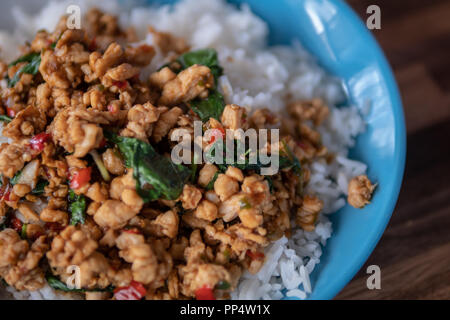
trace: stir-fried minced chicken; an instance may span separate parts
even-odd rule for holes
[[[58,290],[71,291],[67,284],[76,265],[79,272],[79,292],[84,292],[87,299],[199,299],[228,298],[245,269],[256,274],[265,262],[264,250],[273,241],[290,234],[292,228],[299,227],[311,232],[324,205],[316,195],[304,193],[310,175],[309,164],[319,158],[330,162],[333,158],[322,144],[317,128],[329,114],[328,108],[320,99],[289,103],[288,108],[291,118],[283,119],[281,142],[265,146],[272,153],[279,153],[285,161],[279,172],[271,176],[264,176],[254,167],[217,165],[212,163],[175,166],[167,157],[174,146],[172,137],[179,128],[193,135],[195,121],[203,121],[203,126],[223,136],[225,130],[260,129],[280,125],[280,120],[265,108],[249,114],[242,106],[225,103],[216,86],[218,77],[223,73],[214,50],[191,52],[183,39],[151,29],[156,47],[139,44],[132,30],[121,30],[116,18],[93,8],[86,16],[83,30],[68,30],[64,17],[53,32],[39,31],[32,42],[24,47],[21,58],[8,65],[2,61],[0,113],[5,125],[3,133],[11,141],[0,146],[1,201],[0,208],[0,277],[18,290],[37,290],[48,284]],[[373,188],[367,178],[360,177],[350,183],[349,202],[358,207],[368,204]],[[144,80],[142,69],[150,64],[157,51],[173,58]],[[217,135],[208,140],[204,138],[201,148],[208,150],[218,140]]]
[[[372,194],[377,186],[372,184],[372,183],[366,175],[361,175],[356,177],[355,177],[349,182],[348,191],[348,203],[356,208],[362,208],[369,204],[372,197]]]

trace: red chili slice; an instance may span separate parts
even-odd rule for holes
[[[89,182],[91,178],[92,168],[88,167],[88,168],[79,169],[74,171],[72,174],[70,181],[70,187],[73,189],[78,189],[80,188]]]
[[[106,139],[103,139],[100,144],[99,147],[100,148],[104,148],[105,147],[107,143]]]
[[[40,152],[44,149],[45,145],[45,143],[49,141],[51,139],[51,135],[47,133],[44,132],[37,135],[32,138],[31,137],[30,144],[31,148],[36,151]]]
[[[7,107],[6,109],[7,111],[7,115],[12,118],[14,118],[16,114],[15,110],[11,108]]]
[[[11,219],[11,226],[16,232],[20,233],[22,232],[23,222],[19,219],[15,217]]]
[[[95,36],[90,43],[88,49],[91,51],[95,51],[97,48],[97,42]]]
[[[9,201],[10,187],[10,185],[9,184],[2,186],[0,189],[0,199],[6,199],[4,200]]]
[[[246,254],[253,260],[261,260],[265,258],[265,254],[261,252],[255,251],[257,252],[250,251],[252,250],[247,250]]]
[[[49,223],[45,223],[45,228],[54,232],[60,232],[60,231],[64,230],[65,227],[59,223],[55,222],[47,222]]]
[[[144,297],[145,297],[147,291],[144,286],[140,283],[136,281],[132,281],[129,286],[125,287],[116,288],[114,291],[114,296],[116,300],[140,300]]]
[[[114,105],[108,105],[107,108],[110,113],[115,114],[119,111]]]
[[[210,288],[206,286],[196,290],[195,292],[196,300],[216,300],[213,289]]]
[[[224,139],[226,134],[224,129],[222,128],[217,128],[212,130],[212,136],[209,142],[209,144],[215,143],[214,142],[218,139]]]
[[[122,231],[127,233],[134,234],[141,234],[141,231],[139,229],[135,228],[131,228],[129,229],[123,229]]]
[[[3,199],[6,201],[10,201],[11,190],[8,186],[8,188],[5,192],[3,196]]]
[[[304,150],[308,149],[307,145],[306,145],[300,141],[297,141],[297,145],[302,149]]]
[[[126,81],[115,81],[114,80],[113,85],[117,87],[121,90],[125,89],[128,85],[128,82]]]

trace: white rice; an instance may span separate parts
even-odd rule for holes
[[[319,161],[312,166],[311,181],[306,191],[320,197],[324,202],[324,213],[320,217],[314,233],[296,229],[290,239],[283,238],[270,245],[266,251],[267,262],[256,276],[245,273],[237,289],[232,294],[232,299],[280,299],[284,297],[304,299],[314,290],[310,277],[322,254],[323,249],[332,232],[332,226],[327,216],[345,206],[345,197],[349,180],[354,176],[365,173],[367,168],[365,164],[348,159],[348,150],[354,145],[356,136],[364,131],[365,123],[356,107],[342,107],[338,109],[335,105],[345,101],[345,95],[339,80],[329,76],[301,46],[299,42],[293,42],[292,46],[266,47],[268,28],[264,21],[257,17],[245,5],[238,9],[227,4],[222,0],[183,0],[172,8],[168,6],[156,8],[134,8],[130,5],[127,10],[122,10],[116,1],[74,0],[51,2],[35,15],[30,15],[17,8],[12,10],[18,26],[13,35],[9,32],[0,32],[1,57],[9,61],[15,58],[17,46],[25,40],[30,40],[35,32],[40,29],[52,30],[69,4],[79,4],[83,12],[93,5],[119,15],[122,25],[134,25],[143,42],[153,44],[152,36],[147,34],[147,26],[152,25],[159,30],[166,31],[185,38],[194,49],[209,47],[216,48],[226,75],[220,79],[219,84],[228,103],[233,103],[250,108],[268,107],[274,111],[281,111],[284,106],[285,97],[290,96],[294,99],[310,99],[321,96],[331,107],[331,116],[320,129],[325,146],[337,154],[336,161],[330,165]],[[57,294],[47,286],[38,292],[17,292],[9,287],[15,299],[48,299],[67,298],[67,295]],[[166,61],[159,52],[146,72],[153,72]]]

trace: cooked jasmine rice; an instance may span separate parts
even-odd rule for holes
[[[52,1],[37,14],[30,15],[15,7],[13,12],[17,25],[13,35],[6,31],[0,32],[1,55],[6,62],[16,58],[16,47],[25,40],[30,40],[39,29],[52,30],[69,4],[78,3],[84,13],[89,7],[96,6],[110,13],[119,15],[122,26],[134,26],[143,43],[153,45],[153,36],[146,31],[149,25],[155,26],[160,31],[165,31],[186,39],[193,49],[216,48],[225,75],[219,79],[219,87],[227,102],[236,104],[252,110],[259,108],[268,108],[275,112],[283,112],[288,97],[292,100],[307,100],[320,97],[330,106],[330,115],[319,129],[324,145],[336,155],[336,161],[329,164],[322,160],[312,163],[311,176],[306,192],[317,195],[324,203],[324,209],[318,220],[315,230],[310,233],[296,228],[289,239],[284,237],[273,243],[265,250],[266,260],[260,272],[253,276],[247,272],[242,277],[237,289],[232,294],[232,299],[280,299],[284,297],[304,299],[314,291],[314,284],[309,278],[319,263],[328,239],[332,236],[332,225],[328,217],[346,205],[345,199],[349,182],[353,177],[366,173],[366,165],[348,158],[348,150],[354,145],[355,139],[365,128],[364,120],[356,107],[335,107],[345,101],[345,95],[340,81],[326,73],[317,63],[315,59],[304,50],[299,42],[294,40],[291,46],[267,46],[268,27],[264,21],[252,13],[248,6],[237,8],[219,0],[183,0],[173,7],[168,6],[147,8],[140,8],[129,5],[123,11],[116,1]],[[18,292],[8,287],[15,299],[64,299],[70,296],[54,292],[47,286],[37,292]],[[162,53],[158,51],[146,73],[140,76],[145,78],[166,62]]]

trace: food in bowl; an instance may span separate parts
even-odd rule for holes
[[[51,3],[42,11],[49,20],[27,18],[30,24],[24,34],[34,32],[29,42],[1,64],[1,117],[5,142],[0,148],[1,199],[0,274],[8,291],[17,299],[85,298],[90,299],[281,299],[284,295],[304,299],[313,289],[308,276],[320,261],[323,246],[331,235],[331,223],[326,216],[344,206],[347,193],[350,204],[360,208],[368,204],[375,187],[365,174],[366,165],[346,158],[356,136],[364,130],[362,116],[356,107],[335,107],[346,98],[339,81],[327,75],[298,44],[271,48],[266,46],[267,26],[246,7],[238,9],[220,1],[190,1],[181,2],[172,7],[120,10],[118,15],[92,7],[88,1],[81,3],[84,15],[80,29],[69,28],[70,15],[52,22],[65,4]],[[193,147],[195,142],[201,153],[187,153],[188,149],[181,148],[183,157],[188,154],[188,161],[178,163],[174,154],[179,145]],[[241,133],[255,132],[260,145],[255,149],[246,144],[252,138]],[[271,172],[271,163],[262,161],[262,154],[276,159],[277,169]],[[244,150],[229,156],[228,149]]]

